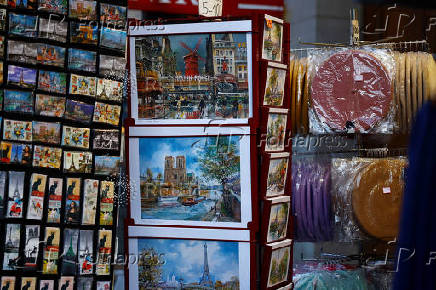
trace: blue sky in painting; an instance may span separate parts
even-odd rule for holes
[[[197,176],[201,176],[200,168],[198,160],[202,153],[208,137],[167,137],[165,138],[140,138],[139,141],[140,167],[140,173],[145,176],[147,168],[150,168],[155,176],[159,173],[164,174],[164,170],[165,156],[186,156],[186,168],[188,173],[192,172]],[[240,136],[232,136],[232,142],[237,142]],[[235,147],[239,149],[239,145]]]
[[[28,68],[15,66],[13,65],[9,65],[8,68],[8,80],[14,82],[19,82],[20,80],[21,70],[23,73],[23,78],[25,83],[31,84],[35,84],[36,82],[36,71],[37,70]]]
[[[189,53],[190,51],[180,45],[182,41],[189,47],[194,50],[200,38],[203,38],[199,46],[198,52],[201,57],[205,59],[207,58],[206,48],[207,40],[210,34],[186,34],[184,35],[172,35],[169,37],[171,45],[172,50],[176,53],[176,61],[177,71],[185,72],[185,65],[183,57]],[[233,38],[234,42],[238,43],[242,42],[246,42],[246,37],[245,33],[234,33]],[[200,72],[204,67],[205,63],[200,58],[199,62],[199,66]],[[224,34],[217,34],[217,37],[222,37]],[[162,44],[162,37],[159,37],[160,44]]]
[[[183,277],[184,283],[188,283],[199,282],[203,272],[204,262],[204,241],[181,240],[169,239],[139,239],[138,242],[139,255],[143,249],[154,248],[159,254],[163,253],[165,262],[162,268],[162,280],[166,281],[170,276],[175,275],[177,280]],[[206,241],[207,246],[208,262],[211,276],[215,281],[219,280],[223,282],[229,281],[232,276],[239,276],[239,263],[238,242],[220,242]]]

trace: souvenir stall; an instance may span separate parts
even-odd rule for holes
[[[114,231],[117,225],[117,198],[120,163],[122,103],[125,95],[124,82],[126,62],[125,55],[126,41],[127,3],[123,1],[112,3],[104,1],[66,0],[13,0],[0,2],[0,67],[1,71],[0,106],[1,133],[0,150],[0,216],[1,220],[0,259],[1,289],[109,289],[113,282],[112,261],[116,243]]]
[[[292,279],[292,227],[290,223],[290,181],[287,177],[290,165],[289,70],[289,24],[269,14],[247,18],[206,18],[161,20],[160,25],[150,26],[130,23],[128,35],[130,80],[129,93],[129,118],[125,121],[127,166],[130,185],[129,219],[126,224],[126,248],[133,259],[126,268],[126,289],[276,289],[289,286]]]
[[[292,214],[295,223],[293,289],[391,289],[396,268],[395,257],[407,168],[407,150],[411,126],[417,112],[431,98],[431,83],[435,82],[436,63],[426,40],[404,43],[367,43],[359,40],[357,28],[357,38],[353,38],[350,45],[313,44],[311,48],[291,50],[291,103],[290,110],[293,137],[292,178]]]

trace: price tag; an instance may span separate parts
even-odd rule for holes
[[[386,194],[390,194],[391,192],[391,191],[390,187],[383,187],[383,193]]]
[[[218,17],[222,16],[222,14],[223,0],[199,0],[198,3],[199,11],[199,15],[209,17]]]

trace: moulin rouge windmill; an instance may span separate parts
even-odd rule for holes
[[[179,44],[190,52],[182,58],[184,58],[185,66],[185,76],[197,76],[199,75],[199,71],[198,66],[199,59],[203,61],[203,62],[207,62],[204,58],[199,55],[198,50],[202,41],[202,38],[200,38],[197,43],[194,49],[191,49],[186,43],[182,42]]]

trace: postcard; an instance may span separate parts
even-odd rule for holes
[[[6,217],[9,218],[19,218],[23,217],[24,187],[25,172],[9,171],[8,197]]]
[[[95,156],[95,172],[93,172],[97,175],[105,175],[109,176],[118,174],[120,169],[120,156]]]
[[[35,69],[17,66],[13,65],[9,65],[8,68],[8,79],[7,83],[10,85],[19,86],[25,88],[32,88],[36,87],[36,78],[37,70]]]
[[[3,75],[4,73],[3,66],[3,62],[0,62],[0,84],[3,84],[3,77],[4,79]]]
[[[98,26],[99,25],[94,22],[84,23],[71,21],[70,24],[70,42],[74,43],[85,44],[97,45],[98,43],[98,33],[99,31]]]
[[[185,122],[189,119],[193,123],[200,123],[201,119],[205,124],[210,120],[225,122],[247,122],[252,113],[250,92],[251,62],[247,55],[251,41],[246,33],[197,34],[179,35],[147,36],[135,38],[135,52],[136,66],[131,68],[134,76],[132,80],[137,86],[137,90],[133,90],[132,117],[148,123],[158,120],[167,120]],[[156,67],[141,61],[145,56],[145,51],[153,43],[163,48],[162,59],[157,59]],[[189,57],[195,52],[196,65],[191,68]],[[186,90],[193,94],[186,94]]]
[[[101,183],[100,194],[100,226],[103,225],[113,225],[113,213],[114,201],[115,183],[111,181],[102,181]]]
[[[63,257],[62,262],[62,275],[75,275],[77,262],[78,252],[77,254],[78,249],[79,229],[68,229],[68,228],[63,231],[64,241],[64,250],[62,256]]]
[[[270,159],[267,180],[267,187],[266,196],[269,197],[274,196],[283,195],[286,183],[286,177],[287,177],[289,157],[282,157],[280,158],[274,158]]]
[[[39,71],[38,85],[38,89],[53,93],[65,94],[66,92],[66,75],[68,74],[61,72],[57,72],[42,70]]]
[[[245,255],[247,255],[245,247],[238,242],[202,240],[173,239],[145,238],[141,238],[133,241],[137,249],[140,259],[148,259],[145,257],[151,257],[160,261],[161,265],[157,274],[157,280],[163,282],[155,282],[151,276],[144,274],[149,271],[147,263],[138,263],[137,268],[137,277],[145,277],[141,279],[136,278],[136,283],[133,283],[132,289],[142,289],[148,285],[153,285],[149,288],[159,288],[167,290],[172,288],[191,287],[195,288],[195,285],[209,285],[202,287],[214,289],[217,281],[222,285],[227,285],[228,289],[250,289],[249,274],[247,271],[250,267],[243,268],[242,264],[246,264],[249,260],[241,261]],[[190,271],[184,271],[182,267],[188,267]]]
[[[271,206],[268,222],[267,243],[274,242],[286,238],[288,229],[288,225],[289,211],[290,206],[289,197],[286,199],[280,198],[283,200],[287,200],[287,202],[281,202],[273,203]]]
[[[29,64],[36,64],[37,62],[37,48],[38,44],[36,43],[27,43],[22,41],[8,40],[7,59],[11,61],[14,61]]]
[[[31,145],[1,141],[0,146],[1,154],[1,158],[0,162],[4,163],[8,163],[24,165],[30,165],[32,162],[32,149]]]
[[[5,9],[0,9],[0,31],[5,31],[6,25],[6,14],[7,10]]]
[[[270,63],[267,69],[267,77],[264,95],[263,102],[263,106],[282,106],[284,97],[285,86],[285,82],[287,73],[286,66],[281,66],[271,63]]]
[[[132,216],[136,224],[170,225],[176,223],[182,225],[217,227],[244,227],[251,219],[250,194],[251,190],[250,179],[250,158],[245,146],[249,146],[249,139],[246,127],[227,130],[223,128],[207,129],[209,136],[201,135],[203,127],[186,127],[183,133],[176,127],[166,127],[166,132],[173,135],[166,137],[156,137],[159,131],[152,127],[144,127],[135,131],[129,136],[148,136],[144,138],[130,138],[129,144],[130,164],[130,174],[132,193],[130,199]],[[230,134],[231,131],[235,135],[219,136],[214,134]]]
[[[62,276],[59,280],[59,290],[73,290],[74,288],[74,277],[72,276]]]
[[[81,151],[65,151],[64,154],[64,172],[69,173],[92,173],[92,154],[91,152]]]
[[[57,274],[58,272],[59,251],[60,239],[60,228],[56,227],[46,227],[45,230],[44,248],[43,253],[43,269],[42,274]]]
[[[38,10],[48,12],[60,14],[67,14],[68,10],[68,5],[67,0],[39,0],[39,3]]]
[[[33,141],[35,142],[39,142],[57,145],[60,144],[61,134],[61,124],[58,122],[47,122],[33,121]]]
[[[93,149],[108,150],[119,150],[120,134],[119,130],[110,130],[98,129],[94,129],[93,142]]]
[[[63,183],[63,179],[61,178],[49,178],[49,182],[48,189],[49,187],[48,195],[49,193],[48,200],[49,198],[48,205],[47,223],[60,223],[60,218],[62,203]]]
[[[271,113],[271,108],[268,118],[267,127],[266,140],[265,151],[283,151],[285,146],[285,138],[287,122],[287,113],[277,112]]]
[[[43,211],[44,207],[44,199],[47,179],[47,175],[36,173],[32,173],[30,184],[31,185],[29,197],[27,215],[26,219],[31,219],[42,220]]]
[[[42,290],[54,290],[54,280],[40,280],[40,284],[39,289]]]
[[[96,72],[96,52],[72,48],[69,48],[68,53],[68,67],[71,71],[72,70],[91,72]]]
[[[70,81],[70,94],[76,94],[90,96],[95,97],[96,91],[96,78],[94,77],[90,77],[77,75],[75,74],[71,74]]]
[[[66,104],[65,114],[65,118],[71,120],[80,122],[85,123],[90,123],[92,119],[94,110],[94,105],[92,105],[78,101],[67,99]]]
[[[125,58],[123,57],[118,57],[100,54],[99,71],[100,75],[110,77],[120,78],[124,78],[126,71],[126,66],[127,62]]]
[[[62,141],[62,146],[74,147],[78,148],[87,149],[89,148],[90,128],[79,128],[67,126],[63,126]]]
[[[35,113],[36,115],[52,117],[60,117],[60,118],[64,116],[66,99],[65,97],[59,97],[40,94],[36,94],[35,105]]]
[[[82,225],[95,225],[97,205],[97,200],[99,185],[99,180],[91,179],[85,179],[84,182],[84,199],[83,197],[84,202],[82,214]]]
[[[3,130],[3,139],[5,140],[22,141],[31,142],[32,140],[32,122],[13,120],[8,119],[4,119]]]
[[[33,159],[33,167],[38,167],[60,169],[61,164],[62,150],[61,148],[52,147],[36,145],[34,146]]]
[[[9,13],[9,33],[11,34],[32,38],[36,38],[37,36],[37,16],[19,14],[11,13]],[[0,11],[0,15],[2,14]],[[0,9],[3,10],[5,9]]]
[[[291,250],[290,245],[286,247],[279,248],[272,251],[270,265],[267,286],[271,287],[288,280],[289,265],[291,254]]]
[[[39,28],[38,37],[41,38],[52,40],[60,42],[66,42],[67,38],[68,26],[68,22],[61,19],[57,20],[52,18],[48,19],[43,18],[39,18]]]
[[[4,236],[5,236],[4,254],[3,259],[3,265],[2,270],[17,270],[19,267],[20,257],[19,250],[20,244],[21,228],[21,224],[6,224]]]
[[[35,0],[8,0],[8,8],[14,9],[18,8],[19,9],[36,9],[37,5],[37,1]]]
[[[109,281],[97,281],[97,290],[110,290],[111,288],[111,282]]]
[[[0,57],[3,58],[4,56],[5,42],[5,38],[4,36],[0,36]]]
[[[16,277],[12,276],[2,276],[1,281],[1,289],[7,289],[5,290],[12,289],[10,290],[15,289],[15,287]]]
[[[127,35],[126,31],[122,30],[118,30],[105,27],[102,27],[100,33],[100,46],[106,48],[120,51],[124,52],[126,48],[126,43]]]
[[[79,224],[81,215],[80,200],[80,196],[81,178],[67,178],[66,181],[67,190],[66,195],[67,195],[66,199],[65,216],[65,222],[71,224]]]
[[[59,67],[64,67],[65,59],[65,48],[57,46],[47,44],[39,43],[37,49],[37,61],[39,64],[48,65]]]
[[[96,275],[110,275],[111,260],[112,254],[112,230],[98,230],[98,242],[97,247],[98,249],[96,265]]]
[[[93,118],[93,122],[102,123],[104,123],[116,126],[119,124],[119,120],[121,112],[121,106],[117,105],[112,105],[99,102],[95,102],[95,105]]]
[[[94,289],[93,286],[93,278],[91,277],[79,277],[78,279],[77,286],[77,290],[90,290]],[[108,290],[110,290],[109,288]]]
[[[25,269],[36,269],[37,267],[37,262],[39,250],[39,246],[40,242],[39,243],[40,233],[40,226],[38,225],[26,225],[25,237],[25,246],[24,250],[25,260],[24,265]]]
[[[283,30],[283,20],[269,15],[265,15],[264,23],[264,27],[262,49],[262,58],[268,60],[280,62],[282,59]]]
[[[79,275],[83,275],[92,274],[93,272],[94,258],[95,260],[94,253],[94,230],[80,230],[79,247],[79,260],[78,265],[79,271]]]
[[[0,110],[3,110],[3,106],[4,94],[4,90],[0,89],[0,104],[1,102],[0,106]]]
[[[3,107],[4,111],[8,112],[27,113],[33,113],[33,96],[32,92],[28,91],[20,91],[4,89],[4,103]]]
[[[98,80],[97,87],[97,91],[96,98],[102,100],[106,100],[120,102],[122,101],[123,93],[123,83],[121,82],[107,79],[99,78]]]
[[[5,171],[0,171],[0,218],[3,218],[4,214],[4,208],[5,192],[6,184],[7,172]]]
[[[96,6],[97,2],[95,1],[81,0],[69,0],[69,16],[70,18],[74,18],[82,20],[97,20],[97,13]]]
[[[110,27],[122,29],[126,26],[127,20],[127,8],[121,6],[104,3],[100,3],[100,22],[105,24],[105,26]]]
[[[21,280],[21,289],[34,290],[36,290],[37,278],[35,277],[22,277]]]

